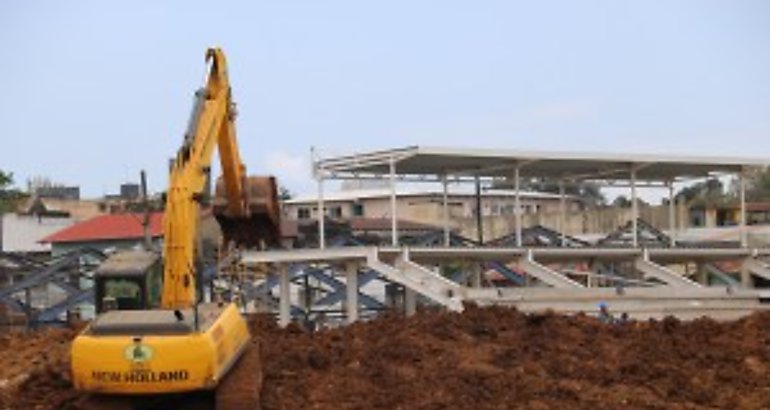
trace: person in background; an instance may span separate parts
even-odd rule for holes
[[[601,301],[598,306],[599,308],[599,313],[598,317],[601,322],[606,323],[613,323],[614,319],[612,315],[609,310],[608,303]]]

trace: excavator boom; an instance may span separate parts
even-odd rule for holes
[[[164,225],[164,251],[165,255],[164,282],[161,304],[162,308],[173,309],[188,308],[194,304],[196,293],[194,269],[196,258],[196,242],[199,202],[203,198],[214,148],[218,148],[223,175],[217,184],[214,212],[219,222],[226,242],[234,242],[236,246],[255,247],[262,243],[273,245],[278,243],[280,221],[274,177],[246,177],[246,169],[240,159],[234,123],[236,112],[227,72],[227,63],[222,50],[214,48],[207,50],[206,59],[211,67],[205,87],[196,92],[194,106],[182,147],[178,151],[172,167],[167,195]]]

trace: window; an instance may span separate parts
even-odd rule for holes
[[[310,210],[307,208],[298,208],[297,213],[297,219],[309,219],[310,217]]]
[[[364,208],[363,204],[358,203],[354,203],[352,206],[352,215],[356,217],[360,217],[364,216]]]
[[[329,217],[336,218],[341,218],[342,216],[342,210],[340,206],[333,206],[335,207],[330,207],[328,213]]]
[[[141,286],[133,280],[117,278],[119,279],[111,279],[105,282],[104,287],[104,296],[102,301],[112,305],[112,307],[121,310],[125,310],[142,309],[143,306]]]

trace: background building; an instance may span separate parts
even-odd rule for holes
[[[126,214],[101,215],[73,225],[57,232],[42,239],[41,243],[50,243],[52,256],[57,256],[77,249],[90,248],[104,252],[109,250],[126,249],[141,246],[144,240],[143,214]],[[157,212],[150,215],[150,235],[154,244],[159,245],[162,238],[163,227],[162,223],[163,213]]]
[[[74,220],[70,217],[66,215],[29,214],[11,213],[7,213],[0,216],[0,251],[4,252],[27,253],[46,253],[51,251],[51,245],[48,243],[41,243],[40,240],[56,232],[73,224]]]
[[[354,189],[324,194],[326,216],[345,220],[355,218],[391,218],[391,193],[389,189]],[[443,220],[442,200],[444,193],[440,190],[423,190],[402,188],[397,190],[396,206],[398,219],[440,226]],[[494,190],[481,192],[481,216],[513,215],[515,199],[514,192]],[[309,220],[317,218],[318,197],[313,195],[288,199],[283,202],[284,217],[288,220]],[[538,192],[521,192],[521,206],[525,214],[558,211],[560,204],[560,195]],[[476,194],[470,191],[450,192],[448,196],[449,217],[453,220],[473,218],[476,212]],[[581,202],[576,198],[567,196],[565,202],[567,211],[575,211],[581,208]]]

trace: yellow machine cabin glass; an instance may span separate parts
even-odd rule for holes
[[[104,282],[104,289],[103,304],[107,310],[117,309],[118,310],[132,310],[144,308],[142,286],[136,280],[121,278],[114,279],[106,279]]]

